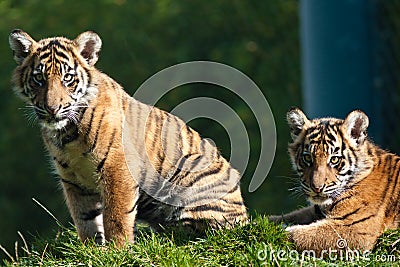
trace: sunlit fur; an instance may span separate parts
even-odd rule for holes
[[[294,168],[300,176],[301,189],[311,204],[311,206],[280,216],[270,216],[271,221],[296,224],[287,228],[291,239],[296,245],[299,250],[313,250],[319,253],[330,250],[344,249],[338,245],[339,240],[345,240],[348,249],[371,250],[376,242],[377,238],[387,229],[395,229],[399,227],[400,197],[400,184],[399,180],[400,166],[400,158],[396,155],[383,150],[372,143],[367,137],[368,117],[361,111],[353,111],[343,120],[332,118],[327,118],[308,120],[301,110],[294,108],[289,111],[287,116],[293,141],[289,146],[289,153]]]
[[[58,37],[44,39],[36,42],[27,33],[15,29],[10,35],[10,45],[18,65],[13,76],[14,90],[32,110],[41,126],[42,136],[60,178],[68,207],[82,242],[93,237],[98,244],[113,240],[119,247],[126,241],[133,242],[136,219],[143,219],[155,227],[182,224],[200,231],[207,227],[229,227],[248,220],[239,185],[240,176],[210,143],[203,140],[197,132],[187,126],[178,118],[168,113],[136,101],[127,94],[117,82],[94,68],[101,46],[101,40],[95,32],[84,32],[74,40]],[[204,165],[202,169],[184,169],[185,161]],[[176,188],[190,189],[182,196],[173,193]],[[180,198],[175,203],[171,197]],[[205,166],[204,159],[209,160]]]

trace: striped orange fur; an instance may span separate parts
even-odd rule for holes
[[[126,241],[133,242],[135,221],[141,218],[155,227],[182,224],[202,231],[206,225],[213,227],[229,227],[238,222],[246,222],[247,214],[239,187],[240,176],[210,143],[202,139],[198,133],[185,125],[183,121],[171,114],[139,102],[128,95],[118,83],[95,68],[102,41],[95,32],[83,32],[74,41],[61,37],[48,38],[36,42],[27,33],[15,29],[10,35],[10,45],[18,65],[13,74],[15,91],[34,111],[41,126],[42,136],[60,179],[68,207],[82,242],[93,237],[98,244],[113,240],[119,247]],[[182,196],[176,193],[176,187],[187,193]],[[200,162],[204,168],[195,168]]]
[[[313,250],[319,253],[340,249],[357,249],[363,251],[372,249],[376,243],[377,239],[385,230],[398,228],[400,220],[400,157],[384,150],[372,143],[367,137],[368,117],[362,112],[357,110],[350,113],[344,120],[332,118],[326,118],[309,120],[300,109],[294,108],[288,112],[287,117],[293,139],[293,143],[289,145],[289,152],[294,168],[300,175],[300,189],[312,205],[282,216],[271,216],[270,220],[277,222],[286,222],[294,225],[287,228],[291,239],[296,245],[299,250]]]

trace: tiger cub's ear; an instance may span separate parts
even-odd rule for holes
[[[308,119],[302,111],[298,108],[291,108],[287,113],[287,118],[288,124],[290,128],[292,140],[296,140],[299,135],[301,132],[304,126],[310,123]]]
[[[86,31],[86,32],[81,33],[74,41],[78,48],[78,50],[81,55],[87,62],[90,66],[92,66],[97,62],[102,43],[102,42],[99,36],[94,32],[90,31]]]
[[[367,129],[369,124],[369,120],[367,116],[364,112],[357,110],[355,110],[348,114],[343,124],[345,132],[348,138],[353,145],[357,146],[363,143],[367,136]]]
[[[29,55],[32,50],[33,45],[36,43],[27,33],[19,29],[16,29],[11,32],[9,36],[9,40],[10,48],[12,49],[14,58],[18,65],[21,65],[25,58]]]

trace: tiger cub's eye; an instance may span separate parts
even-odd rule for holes
[[[63,81],[66,82],[70,82],[74,79],[74,75],[69,73],[66,73],[63,78]]]
[[[44,80],[44,77],[42,73],[36,73],[38,74],[34,74],[33,77],[35,81],[40,82]]]
[[[38,81],[42,81],[43,79],[43,75],[40,73],[36,74],[35,74],[34,78]]]
[[[307,152],[304,152],[302,156],[303,157],[303,161],[307,164],[309,165],[311,164],[313,159],[312,158],[311,154]]]
[[[339,156],[332,156],[330,159],[330,164],[334,165],[338,164],[341,160],[341,157]]]
[[[44,79],[44,75],[41,73],[35,73],[37,74],[33,74],[33,76],[32,76],[34,81],[37,85],[42,86],[43,84]]]

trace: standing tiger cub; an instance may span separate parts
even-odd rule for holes
[[[372,250],[378,238],[385,230],[398,228],[400,220],[400,157],[381,149],[372,143],[367,137],[368,117],[362,112],[357,110],[350,113],[345,120],[327,118],[308,120],[301,110],[295,108],[288,111],[287,118],[293,139],[293,143],[289,145],[289,153],[294,169],[299,173],[301,184],[300,188],[312,205],[282,216],[271,216],[270,221],[296,224],[287,228],[290,238],[295,244],[299,250],[313,250],[320,253],[328,250],[345,248],[363,250]]]
[[[128,95],[118,83],[95,68],[102,42],[95,32],[84,32],[74,40],[58,37],[44,39],[36,42],[27,33],[16,29],[10,34],[9,41],[18,65],[13,74],[14,91],[33,109],[40,124],[43,139],[60,179],[67,205],[82,241],[93,238],[99,245],[111,240],[120,247],[126,241],[133,242],[136,218],[144,220],[154,227],[183,224],[201,231],[206,226],[215,227],[228,226],[248,220],[239,185],[240,175],[219,153],[215,147],[173,115],[139,102]]]

